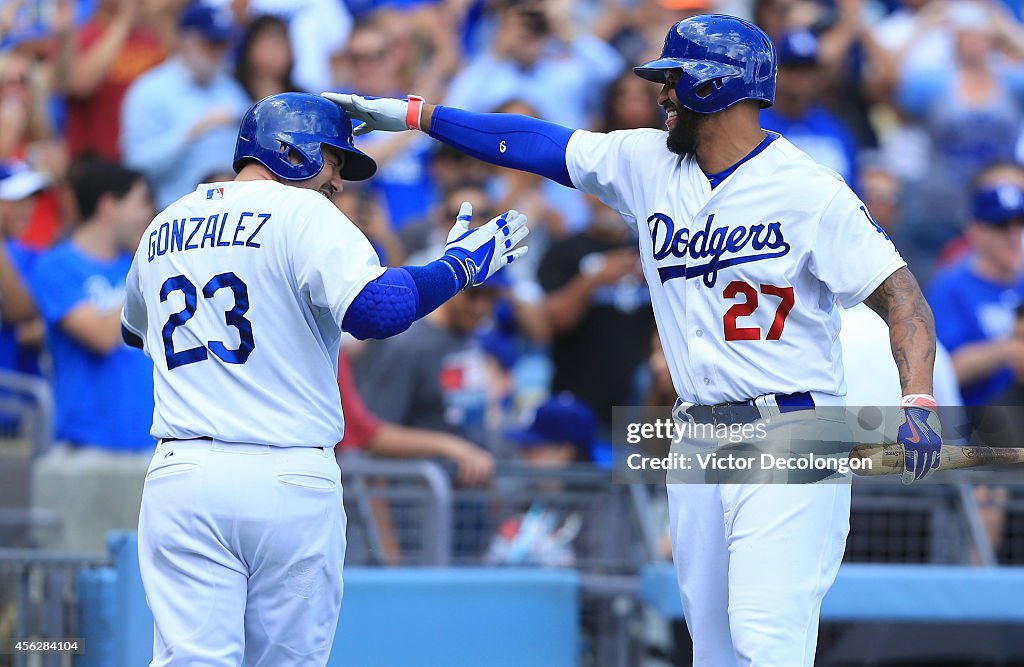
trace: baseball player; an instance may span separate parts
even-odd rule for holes
[[[658,101],[667,114],[666,131],[647,129],[594,133],[518,116],[477,114],[425,103],[421,98],[370,100],[351,95],[324,94],[365,124],[356,131],[418,129],[484,161],[534,172],[598,197],[639,229],[639,252],[681,411],[696,420],[717,425],[755,422],[769,416],[781,423],[795,415],[829,430],[826,407],[842,405],[845,392],[838,335],[837,299],[847,306],[864,301],[887,322],[902,387],[905,418],[897,437],[907,450],[905,480],[922,479],[936,463],[941,439],[931,391],[935,337],[931,313],[912,276],[885,233],[839,176],[818,165],[781,136],[761,130],[758,111],[774,102],[776,51],[764,32],[745,20],[723,15],[703,15],[679,21],[668,31],[661,57],[634,69],[635,74],[662,85]],[[669,486],[671,532],[678,582],[694,646],[694,665],[784,667],[813,664],[820,601],[837,574],[849,525],[849,484],[677,484]]]
[[[339,470],[332,450],[345,430],[336,379],[341,331],[359,338],[382,338],[398,333],[463,289],[479,284],[527,251],[516,245],[528,234],[525,217],[512,210],[470,231],[471,206],[464,203],[441,258],[422,267],[382,268],[368,240],[329,199],[348,180],[368,179],[377,169],[373,160],[353,147],[350,120],[340,108],[318,96],[288,93],[262,99],[242,119],[234,156],[235,181],[203,184],[158,214],[146,230],[128,275],[122,326],[124,340],[153,358],[156,397],[152,434],[160,440],[146,478],[139,528],[139,554],[142,578],[155,622],[154,666],[238,666],[244,658],[247,667],[322,666],[328,659],[339,616],[346,527]]]

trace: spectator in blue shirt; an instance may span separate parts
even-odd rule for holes
[[[928,293],[935,317],[937,337],[950,350],[966,406],[981,406],[989,403],[1012,384],[1013,377],[1010,367],[1024,364],[1024,341],[1011,338],[1015,310],[1024,300],[1024,252],[1022,248],[1022,225],[1024,221],[1024,168],[1017,167],[1015,180],[991,182],[988,174],[999,173],[1006,179],[1005,164],[981,171],[975,182],[971,195],[972,215],[966,225],[965,234],[972,250],[967,257],[936,276]]]
[[[97,162],[82,165],[75,175],[73,186],[83,220],[69,239],[43,254],[37,261],[30,282],[40,312],[47,325],[47,341],[52,358],[56,419],[55,427],[57,440],[115,450],[140,451],[155,446],[149,434],[153,408],[153,380],[149,360],[121,344],[120,317],[125,281],[135,248],[153,215],[149,189],[141,174],[111,163]]]
[[[149,189],[142,175],[111,162],[82,163],[72,171],[71,182],[82,218],[69,239],[43,254],[36,263],[30,283],[41,314],[47,325],[47,341],[52,361],[57,445],[39,459],[33,469],[33,504],[59,514],[63,528],[57,540],[43,535],[43,547],[105,553],[105,537],[109,531],[137,527],[144,478],[155,444],[149,433],[154,408],[152,367],[147,357],[123,345],[120,338],[120,313],[133,252],[153,215]]]
[[[761,112],[761,125],[765,129],[780,133],[817,162],[839,173],[850,186],[855,188],[857,148],[853,135],[839,119],[820,105],[819,94],[823,86],[819,56],[818,38],[809,31],[802,30],[784,34],[777,43],[778,74],[775,105]]]
[[[230,170],[239,120],[250,105],[247,94],[225,69],[225,61],[233,32],[231,15],[226,8],[215,9],[200,2],[194,2],[185,9],[180,21],[180,33],[177,54],[137,79],[128,90],[122,108],[120,144],[126,165],[143,172],[152,187],[157,208],[161,209],[194,189],[204,176],[213,172]]]

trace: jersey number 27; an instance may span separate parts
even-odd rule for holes
[[[749,284],[738,280],[730,283],[723,292],[723,296],[728,299],[745,299],[730,307],[726,312],[723,319],[725,341],[761,340],[761,328],[738,326],[737,322],[738,318],[751,315],[757,310],[759,303],[759,293],[781,299],[773,321],[764,339],[769,340],[780,340],[786,320],[795,303],[794,287],[784,287],[762,284],[759,290]]]
[[[160,301],[164,303],[172,292],[181,291],[184,296],[184,309],[170,315],[162,329],[162,333],[168,370],[208,359],[208,350],[226,363],[244,364],[255,347],[251,322],[244,317],[249,308],[249,298],[246,284],[232,272],[215,275],[202,288],[203,297],[210,300],[220,289],[229,288],[234,294],[234,307],[224,313],[225,323],[239,331],[239,348],[229,349],[220,341],[209,341],[206,346],[199,346],[175,352],[173,344],[173,334],[175,329],[186,324],[196,313],[198,305],[196,286],[184,275],[171,276],[161,286]]]

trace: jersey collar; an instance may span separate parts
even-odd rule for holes
[[[766,136],[753,150],[740,160],[731,166],[724,170],[713,174],[705,174],[710,184],[711,189],[714,189],[733,173],[742,165],[760,153],[776,139],[781,135],[765,130]]]

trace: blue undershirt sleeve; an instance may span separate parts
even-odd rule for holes
[[[386,338],[405,331],[413,322],[431,312],[463,288],[452,267],[444,261],[438,260],[424,266],[412,267],[388,268],[382,275],[366,284],[347,309],[342,324],[343,329],[359,340]]]
[[[129,330],[122,324],[121,327],[121,331],[122,339],[128,346],[139,349],[144,349],[143,339]]]
[[[556,124],[526,116],[513,114],[481,114],[450,107],[436,106],[431,121],[430,136],[458,149],[470,156],[497,165],[538,174],[567,187],[573,187],[566,164],[566,148],[574,130]]]

